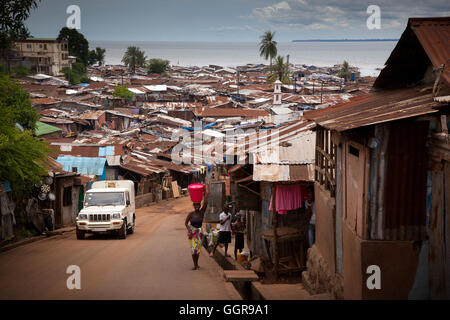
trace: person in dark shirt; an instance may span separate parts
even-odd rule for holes
[[[200,268],[198,264],[199,256],[201,250],[202,244],[202,225],[205,211],[206,211],[209,192],[210,191],[206,192],[206,187],[204,192],[203,203],[202,207],[200,202],[193,202],[194,211],[190,212],[187,216],[185,221],[185,225],[188,232],[188,236],[190,244],[192,257],[194,266],[191,270],[196,270]]]
[[[236,221],[232,224],[233,230],[235,234],[235,239],[234,254],[236,261],[237,259],[237,255],[238,249],[241,253],[244,248],[244,237],[245,223],[243,215],[239,212],[236,215]]]

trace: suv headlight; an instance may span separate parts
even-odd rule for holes
[[[79,214],[78,217],[79,220],[87,220],[88,218],[87,219],[87,214]]]
[[[121,214],[119,213],[113,213],[112,215],[112,219],[121,219]]]

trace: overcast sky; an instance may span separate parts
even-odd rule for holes
[[[341,0],[289,0],[281,1],[259,0],[82,0],[42,0],[38,9],[34,10],[27,22],[31,34],[36,37],[56,37],[60,29],[64,26],[69,15],[65,12],[69,5],[78,5],[81,10],[81,31],[88,40],[176,41],[258,41],[261,33],[265,30],[276,31],[276,41],[290,41],[296,39],[382,38],[398,38],[406,25],[407,17],[450,16],[450,0],[389,0],[363,1]],[[366,12],[368,5],[378,5],[381,10],[381,30],[369,30],[365,24],[369,15]]]

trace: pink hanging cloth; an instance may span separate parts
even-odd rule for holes
[[[306,200],[306,187],[299,185],[288,185],[284,186],[280,185],[276,187],[275,195],[276,193],[275,210],[280,214],[287,214],[287,211],[297,209],[302,207],[302,203]],[[272,205],[273,195],[270,201],[269,210],[272,210]]]

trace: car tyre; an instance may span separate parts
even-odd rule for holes
[[[133,214],[133,222],[132,226],[128,228],[127,233],[128,234],[132,234],[134,233],[135,223],[135,217]]]
[[[121,229],[119,231],[119,238],[122,239],[126,239],[127,233],[127,224],[125,219],[124,222],[122,225]]]
[[[76,234],[77,240],[81,240],[85,239],[85,231],[79,230],[77,227],[76,232]]]

